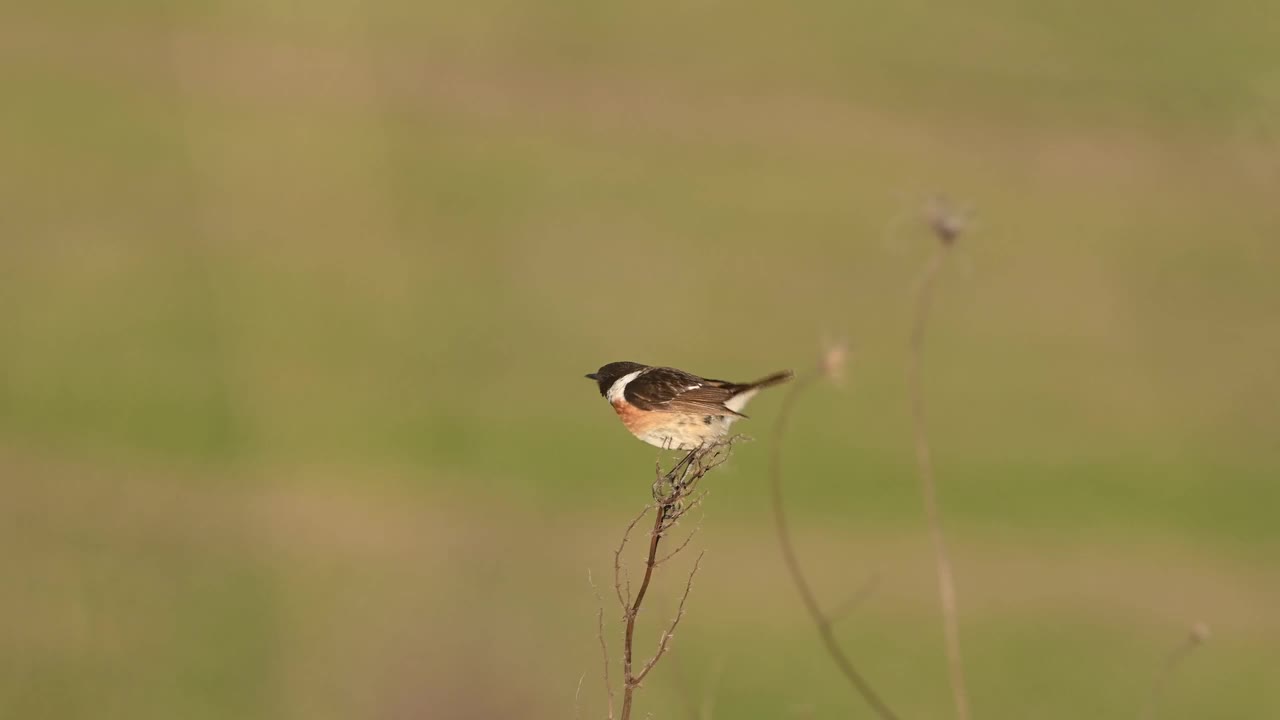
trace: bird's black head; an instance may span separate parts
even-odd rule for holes
[[[596,381],[601,395],[605,396],[612,385],[620,378],[628,374],[649,367],[643,364],[632,362],[622,361],[606,364],[593,373],[587,374],[586,378]]]

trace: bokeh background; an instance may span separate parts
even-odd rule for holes
[[[1201,620],[1215,635],[1176,672],[1161,718],[1280,718],[1280,28],[1271,2],[801,2],[237,1],[212,3],[47,1],[6,6],[0,28],[0,716],[8,718],[554,718],[583,716],[604,716],[593,595],[586,576],[607,577],[621,528],[647,499],[655,453],[626,434],[583,374],[623,358],[744,381],[782,367],[811,368],[825,338],[846,338],[854,349],[846,383],[809,394],[796,419],[788,487],[803,560],[832,607],[874,578],[874,591],[837,626],[852,655],[904,718],[948,717],[950,708],[930,553],[913,469],[903,370],[913,290],[933,242],[919,219],[925,199],[939,190],[972,211],[972,227],[943,270],[924,371],[942,505],[958,575],[962,635],[977,718],[1134,718],[1164,656]],[[768,718],[868,716],[825,656],[785,575],[769,523],[765,469],[778,393],[759,398],[741,429],[756,436],[712,482],[697,547],[708,550],[673,651],[641,690],[639,711],[668,717]],[[673,609],[687,563],[659,575],[640,636],[649,644]],[[610,648],[618,649],[616,613],[608,604]]]

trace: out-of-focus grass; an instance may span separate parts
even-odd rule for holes
[[[563,510],[543,516],[510,499],[421,502],[392,481],[346,488],[318,471],[301,478],[280,472],[275,486],[176,484],[169,473],[101,471],[73,463],[37,463],[6,457],[6,466],[37,482],[15,489],[4,509],[4,561],[26,581],[4,596],[7,634],[23,651],[6,674],[5,706],[17,714],[156,716],[179,709],[198,716],[511,715],[557,716],[570,704],[576,677],[587,671],[583,703],[590,709],[602,702],[591,619],[595,608],[583,568],[607,576],[618,528],[603,513]],[[1213,614],[1214,644],[1191,659],[1173,693],[1170,716],[1247,717],[1277,701],[1267,671],[1280,629],[1272,612],[1280,580],[1260,563],[1136,533],[1121,541],[1060,533],[964,533],[957,549],[976,702],[994,716],[1129,717],[1160,655],[1182,634],[1182,618]],[[811,630],[795,613],[794,593],[769,570],[775,552],[765,527],[717,521],[712,510],[703,531],[714,538],[671,663],[646,687],[645,704],[678,712],[686,692],[701,697],[717,662],[726,668],[716,702],[729,715],[773,717],[805,704],[836,713],[857,705],[820,653]],[[843,524],[804,530],[797,538],[832,605],[876,574],[878,588],[839,628],[857,656],[905,713],[927,715],[945,705],[927,542],[912,530],[858,530]],[[672,612],[685,562],[660,575],[640,636],[647,646],[656,640],[656,624]],[[719,487],[714,498],[723,505],[734,493]]]
[[[904,4],[715,5],[224,3],[216,7],[58,2],[4,11],[0,74],[10,100],[0,118],[0,479],[4,566],[14,569],[0,596],[0,714],[30,717],[329,717],[426,715],[564,717],[579,673],[597,670],[586,566],[603,572],[622,522],[646,496],[653,453],[624,434],[582,374],[609,360],[634,358],[738,379],[812,362],[824,332],[853,339],[850,387],[808,399],[792,443],[792,505],[833,600],[871,571],[885,573],[881,596],[845,622],[854,652],[908,716],[938,716],[948,705],[926,556],[905,540],[921,533],[901,375],[909,295],[928,241],[910,222],[926,194],[941,187],[977,208],[976,227],[945,274],[925,365],[945,518],[954,538],[975,707],[986,717],[1131,717],[1162,652],[1200,618],[1219,628],[1218,638],[1180,672],[1166,717],[1263,717],[1280,709],[1266,674],[1274,666],[1277,532],[1280,327],[1277,72],[1265,3],[934,8]],[[678,647],[682,673],[665,666],[641,702],[674,715],[719,657],[730,658],[717,699],[722,717],[779,717],[807,705],[826,715],[855,705],[823,660],[770,552],[760,442],[717,477],[704,541],[712,551]],[[764,438],[778,400],[764,395],[741,428]],[[586,714],[599,707],[598,683],[587,677]]]

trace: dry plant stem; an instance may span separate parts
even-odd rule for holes
[[[577,720],[581,717],[581,705],[580,701],[582,686],[587,673],[583,673],[578,681],[574,696],[574,718]]]
[[[595,584],[590,572],[588,572],[588,579],[596,598],[598,606],[597,617],[597,637],[602,651],[603,667],[603,679],[606,690],[608,705],[608,720],[614,720],[614,692],[609,677],[609,654],[604,634],[603,607],[603,601]],[[580,691],[581,680],[578,687]]]
[[[795,381],[785,396],[775,424],[770,466],[772,501],[776,529],[785,564],[808,612],[817,629],[827,651],[838,668],[870,707],[884,720],[896,720],[897,716],[885,703],[867,681],[856,669],[841,647],[832,630],[832,622],[823,612],[806,577],[801,568],[791,538],[784,510],[782,487],[782,443],[795,402],[800,392],[812,383],[814,376],[802,376]]]
[[[677,554],[687,546],[687,541],[659,560],[658,551],[662,539],[681,517],[696,505],[702,495],[696,494],[697,486],[702,477],[727,459],[733,439],[715,444],[690,451],[666,475],[660,475],[655,482],[655,493],[669,483],[670,493],[659,494],[654,506],[655,517],[650,536],[643,577],[632,600],[629,589],[624,595],[618,580],[622,545],[615,557],[615,582],[620,601],[625,597],[630,603],[624,602],[625,629],[623,643],[623,694],[619,716],[621,720],[630,720],[635,691],[667,651],[672,637],[684,613],[685,604],[691,591],[693,578],[699,567],[703,555],[698,556],[690,573],[675,617],[662,634],[656,652],[643,666],[638,673],[634,672],[634,639],[636,622],[656,567]],[[628,526],[623,544],[638,521],[642,514]]]
[[[647,504],[641,511],[629,524],[618,547],[615,552],[614,573],[614,581],[615,592],[624,615],[628,612],[630,601],[630,581],[625,569],[622,565],[621,556],[634,528],[650,509]]]
[[[675,556],[685,549],[691,542],[697,534],[700,526],[695,526],[695,527],[681,544],[668,554],[656,561],[656,565],[661,565]]]
[[[638,614],[649,586],[656,563],[657,550],[662,537],[661,528],[665,513],[665,507],[659,507],[655,514],[655,521],[651,533],[644,575],[633,602],[626,613],[626,625],[624,637],[623,662],[624,685],[621,712],[621,720],[626,720],[630,718],[635,687],[632,670],[635,625]]]
[[[928,261],[917,290],[916,313],[910,340],[906,377],[911,404],[917,463],[926,517],[929,528],[936,569],[951,687],[958,720],[969,720],[970,714],[959,639],[957,606],[953,572],[941,524],[930,450],[925,425],[925,408],[920,376],[925,330],[937,276],[948,248],[948,244],[940,244]]]
[[[676,613],[669,627],[665,630],[660,638],[659,646],[654,655],[634,678],[633,684],[637,685],[641,683],[669,648],[669,643],[685,612],[685,604],[691,591],[693,579],[698,570],[705,551],[698,555],[690,572]]]
[[[1169,680],[1176,669],[1188,655],[1204,641],[1193,634],[1167,654],[1160,670],[1153,682],[1147,701],[1139,716],[1139,720],[1151,720],[1156,717],[1156,711]]]
[[[603,622],[603,608],[598,608],[598,637],[602,651],[604,670],[604,683],[607,691],[608,713],[607,717],[611,720],[614,718],[614,694],[608,671],[609,663],[609,659],[607,645],[604,637]]]
[[[855,609],[861,605],[874,593],[879,583],[879,575],[872,575],[864,582],[862,586],[845,601],[832,610],[826,613],[828,620],[834,623],[847,616]]]

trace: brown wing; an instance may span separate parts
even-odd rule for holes
[[[717,380],[705,379],[674,368],[652,368],[627,384],[624,394],[626,400],[640,409],[650,411],[721,415],[742,415],[725,407],[724,403],[742,390],[744,386]]]

